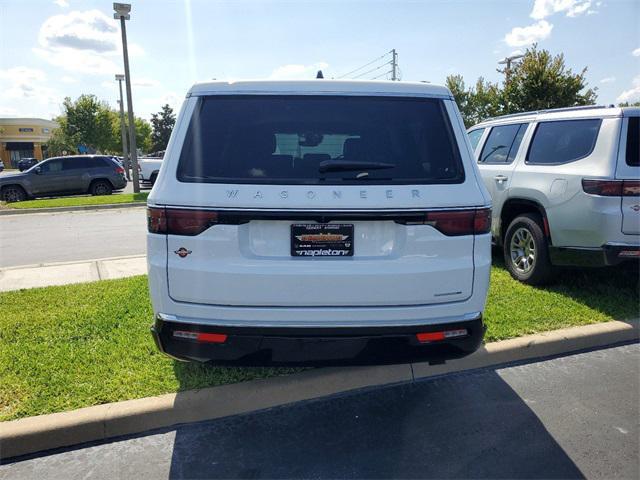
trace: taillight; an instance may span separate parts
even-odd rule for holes
[[[218,217],[218,213],[214,211],[202,210],[176,209],[149,207],[147,212],[148,226],[148,231],[152,233],[176,235],[193,236],[200,234],[211,226],[217,223]]]
[[[117,168],[116,166],[115,172],[118,174],[124,174],[125,172],[124,168],[118,166]]]
[[[227,339],[227,334],[211,333],[207,333],[191,331],[174,331],[173,334],[174,337],[188,340],[192,340],[197,342],[208,343],[225,343]]]
[[[585,193],[602,196],[640,196],[640,181],[634,180],[608,180],[586,179],[582,179],[582,186]]]
[[[418,333],[416,335],[417,340],[421,343],[426,343],[445,340],[452,338],[457,338],[466,336],[468,333],[467,329],[455,329],[457,330],[452,330],[432,332]]]
[[[425,224],[429,224],[447,236],[454,236],[480,234],[489,233],[491,225],[491,209],[487,208],[481,208],[483,209],[439,211],[427,212],[425,218]]]

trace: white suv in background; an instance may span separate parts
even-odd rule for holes
[[[419,359],[438,361],[467,355],[478,348],[484,335],[482,316],[488,288],[490,265],[490,197],[482,185],[462,121],[448,89],[421,83],[340,81],[320,80],[304,81],[213,82],[194,85],[188,93],[171,138],[160,173],[148,201],[148,261],[150,290],[156,321],[152,331],[159,349],[175,358],[223,364],[324,364],[404,362]]]
[[[503,116],[486,121],[471,128],[469,134],[483,179],[493,198],[492,232],[496,243],[503,247],[506,266],[514,278],[530,284],[542,284],[552,279],[553,265],[593,266],[615,265],[627,260],[638,260],[640,253],[640,159],[639,130],[640,108],[575,107]]]

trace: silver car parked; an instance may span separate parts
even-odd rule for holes
[[[495,243],[503,247],[506,266],[514,278],[529,284],[542,284],[552,279],[553,265],[595,266],[614,265],[640,257],[640,157],[639,134],[640,109],[592,106],[530,112],[494,118],[476,125],[468,131],[483,180],[493,199],[492,235]]]

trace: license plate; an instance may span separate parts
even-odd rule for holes
[[[339,256],[353,256],[354,249],[353,245],[354,241],[354,228],[353,224],[291,224],[291,255],[295,257],[302,256],[320,257]]]

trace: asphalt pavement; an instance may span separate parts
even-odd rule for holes
[[[114,440],[106,443],[64,450],[0,466],[0,479],[83,478],[497,478],[639,478],[640,347],[638,343],[516,366],[467,372],[306,402]]]
[[[0,216],[0,268],[5,267],[56,262],[63,262],[146,254],[146,212],[144,208],[44,213]]]

